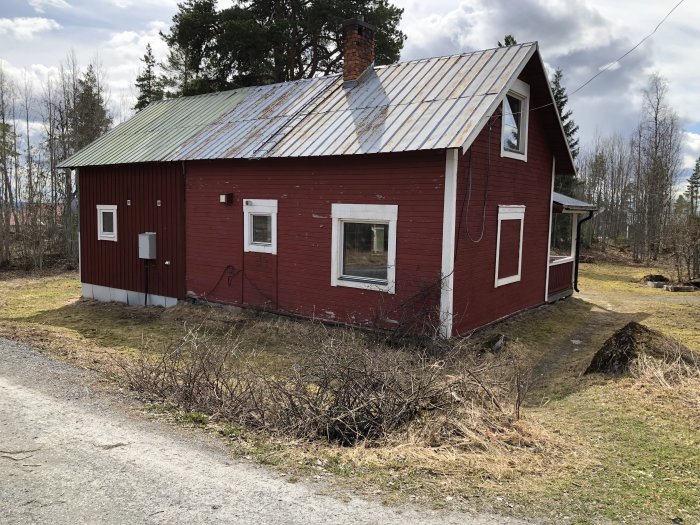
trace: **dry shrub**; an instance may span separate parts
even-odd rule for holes
[[[191,410],[201,411],[254,430],[260,430],[287,438],[325,441],[346,446],[362,443],[372,446],[408,438],[414,442],[434,447],[454,443],[466,448],[481,448],[493,437],[519,447],[535,447],[535,442],[516,425],[527,382],[514,357],[518,350],[517,346],[496,356],[477,357],[464,342],[439,355],[414,347],[394,348],[379,344],[363,332],[345,329],[311,329],[305,344],[301,344],[302,335],[297,329],[295,347],[303,349],[293,365],[280,373],[274,374],[253,350],[247,349],[239,337],[210,335],[203,324],[186,332],[177,345],[165,348],[144,347],[139,358],[120,363],[130,388]]]

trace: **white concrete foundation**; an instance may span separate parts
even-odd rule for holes
[[[86,283],[82,283],[82,296],[87,299],[91,299],[103,302],[121,302],[129,305],[140,306],[144,306],[144,293],[107,287]],[[178,302],[176,298],[152,294],[148,294],[148,305],[166,307],[170,307],[175,306]]]

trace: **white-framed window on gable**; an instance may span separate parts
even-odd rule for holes
[[[98,240],[117,241],[117,205],[97,205],[97,224]]]
[[[501,156],[527,161],[528,132],[530,87],[528,84],[516,79],[503,101],[502,112],[502,127]]]
[[[392,205],[332,204],[332,224],[331,285],[367,289],[395,294],[396,256],[396,232],[398,205]]]
[[[277,200],[263,199],[243,199],[244,225],[244,251],[249,252],[257,252],[275,254],[277,253],[277,210],[278,212]]]
[[[525,205],[499,205],[494,287],[498,287],[516,282],[521,281]]]

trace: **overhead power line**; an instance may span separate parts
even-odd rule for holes
[[[638,48],[647,40],[652,37],[671,15],[685,0],[680,0],[661,20],[650,33],[643,38],[635,45],[614,61],[610,62],[597,73],[569,94],[569,96],[573,95],[589,84],[599,76],[612,68],[616,64],[618,63]]]

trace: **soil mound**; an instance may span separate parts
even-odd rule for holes
[[[640,281],[641,283],[654,282],[661,282],[665,283],[670,282],[670,279],[662,275],[658,274],[651,274],[644,276]]]
[[[668,362],[675,361],[679,359],[689,365],[700,367],[700,357],[676,340],[657,331],[648,328],[636,322],[630,322],[611,336],[596,353],[585,373],[623,374],[629,372],[631,363],[640,355],[644,354]]]

